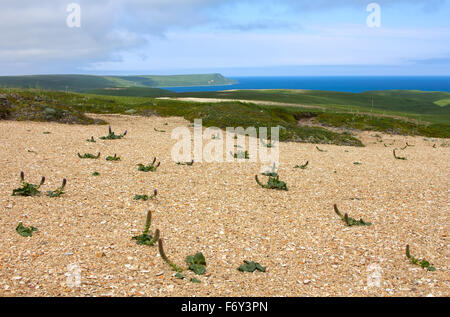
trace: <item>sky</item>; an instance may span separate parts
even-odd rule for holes
[[[97,74],[105,75],[222,73],[227,76],[338,76],[350,75],[379,76],[410,76],[435,75],[450,76],[450,0],[241,0],[127,0],[0,0],[0,75],[53,74]],[[370,14],[366,9],[370,3],[376,3],[380,10],[379,27],[372,27],[366,22]],[[75,11],[67,11],[71,2],[80,6],[80,25],[73,27]]]

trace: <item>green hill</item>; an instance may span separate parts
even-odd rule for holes
[[[84,92],[95,89],[112,88],[120,87],[124,88],[129,87],[149,87],[153,88],[158,87],[193,86],[203,86],[226,85],[235,83],[235,81],[226,78],[220,74],[198,74],[196,75],[179,75],[157,76],[148,75],[136,76],[104,76],[82,75],[40,75],[18,76],[0,76],[0,87],[7,88],[35,88],[39,89],[63,91]]]
[[[187,97],[233,99],[278,102],[303,105],[323,107],[327,112],[360,112],[407,117],[420,121],[449,124],[450,122],[450,106],[445,106],[445,102],[450,98],[450,93],[442,92],[429,92],[404,90],[380,91],[372,91],[360,93],[335,92],[329,91],[300,90],[234,90],[230,91],[208,92],[198,92],[180,93],[176,97]]]

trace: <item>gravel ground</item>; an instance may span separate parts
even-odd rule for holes
[[[285,143],[280,145],[280,177],[290,187],[288,192],[263,189],[255,183],[254,177],[261,169],[261,163],[196,163],[192,166],[178,166],[171,160],[171,148],[176,141],[170,139],[170,131],[177,126],[189,126],[189,122],[179,118],[150,118],[123,116],[95,116],[109,121],[116,132],[129,131],[123,140],[86,142],[86,138],[104,136],[108,127],[68,125],[48,123],[0,121],[0,177],[0,296],[449,296],[449,211],[450,147],[441,147],[442,140],[427,140],[423,138],[382,135],[382,143],[374,132],[358,134],[368,147],[361,148],[320,145],[326,152],[319,152],[313,144]],[[183,267],[185,257],[200,251],[206,256],[207,274],[198,277],[200,284],[189,282],[194,272],[186,271],[186,280],[175,279],[174,273],[158,254],[157,247],[139,246],[130,237],[141,234],[148,209],[153,211],[152,230],[159,228],[169,259]],[[24,170],[26,180],[37,184],[43,174],[47,179],[42,191],[54,190],[65,176],[69,182],[61,198],[39,197],[11,197],[12,190],[20,185],[19,172]],[[372,222],[371,227],[347,227],[333,211],[333,203],[354,218]],[[405,255],[405,244],[410,244],[412,254],[419,258],[424,257],[436,267],[436,272],[429,272],[409,262]],[[237,270],[244,260],[256,261],[267,267],[267,272],[242,273]],[[135,164],[151,162],[156,155],[162,166],[154,173],[139,172]],[[39,228],[30,238],[21,237],[14,229],[21,220],[24,225]],[[133,200],[135,194],[151,194],[155,187],[159,192],[157,199],[146,202]],[[406,142],[415,145],[397,153],[407,157],[407,161],[395,160],[391,149],[403,147]],[[68,283],[75,266],[81,270],[81,286]],[[77,153],[102,153],[99,160],[81,160]],[[123,159],[119,162],[107,162],[104,157],[116,153]],[[306,170],[292,168],[308,160],[310,164]],[[375,275],[379,275],[379,284],[371,282]],[[101,176],[91,176],[97,170]],[[154,128],[168,132],[155,132]]]

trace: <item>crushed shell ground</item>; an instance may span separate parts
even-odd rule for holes
[[[0,296],[330,296],[449,296],[449,213],[450,147],[441,147],[442,140],[386,135],[373,132],[358,133],[358,137],[367,145],[362,148],[320,145],[326,152],[319,152],[314,144],[280,143],[280,178],[290,187],[288,192],[263,189],[256,184],[254,176],[261,171],[262,163],[196,163],[192,166],[178,166],[171,158],[171,150],[176,141],[171,139],[172,128],[191,125],[182,118],[114,116],[98,116],[108,121],[116,133],[128,130],[128,135],[122,140],[102,141],[97,138],[107,134],[107,126],[84,126],[47,123],[0,121]],[[168,257],[177,264],[185,267],[184,258],[201,251],[206,256],[207,272],[203,277],[186,270],[186,279],[180,280],[159,255],[157,247],[140,246],[130,238],[141,233],[148,209],[153,211],[152,231],[159,227]],[[65,193],[61,198],[11,196],[12,190],[20,186],[19,172],[24,170],[26,181],[38,184],[42,175],[47,177],[43,192],[56,189],[64,177],[68,180]],[[371,227],[347,227],[333,211],[333,203],[353,218],[373,222]],[[405,255],[405,244],[410,244],[413,256],[427,259],[437,270],[430,272],[410,263]],[[256,261],[267,267],[267,272],[242,273],[237,270],[244,260]],[[136,163],[151,163],[155,155],[162,164],[156,173],[138,172]],[[21,236],[14,230],[21,220],[24,225],[39,228],[29,239]],[[133,200],[135,194],[151,194],[157,188],[158,198],[147,202]],[[79,159],[77,153],[102,153],[99,160]],[[406,141],[412,146],[398,151],[398,155],[407,157],[406,161],[394,159],[392,149],[404,147]],[[107,162],[104,157],[116,154],[121,157],[121,162]],[[306,170],[292,168],[307,161],[309,165]],[[190,283],[190,277],[201,279],[201,284]],[[80,271],[80,283],[76,284],[76,269]],[[93,135],[97,143],[85,142]],[[96,170],[101,176],[91,176]]]

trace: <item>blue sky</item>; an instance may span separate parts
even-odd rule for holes
[[[67,5],[73,1],[49,0],[34,1],[30,0],[2,0],[0,15],[0,75],[51,73],[128,74],[168,74],[220,72],[227,76],[298,75],[450,75],[450,0],[380,0],[376,1],[354,0],[152,0],[73,0],[81,6],[81,28],[67,28]],[[370,13],[365,9],[370,2],[379,3],[381,10],[381,27],[369,28],[365,22]]]

